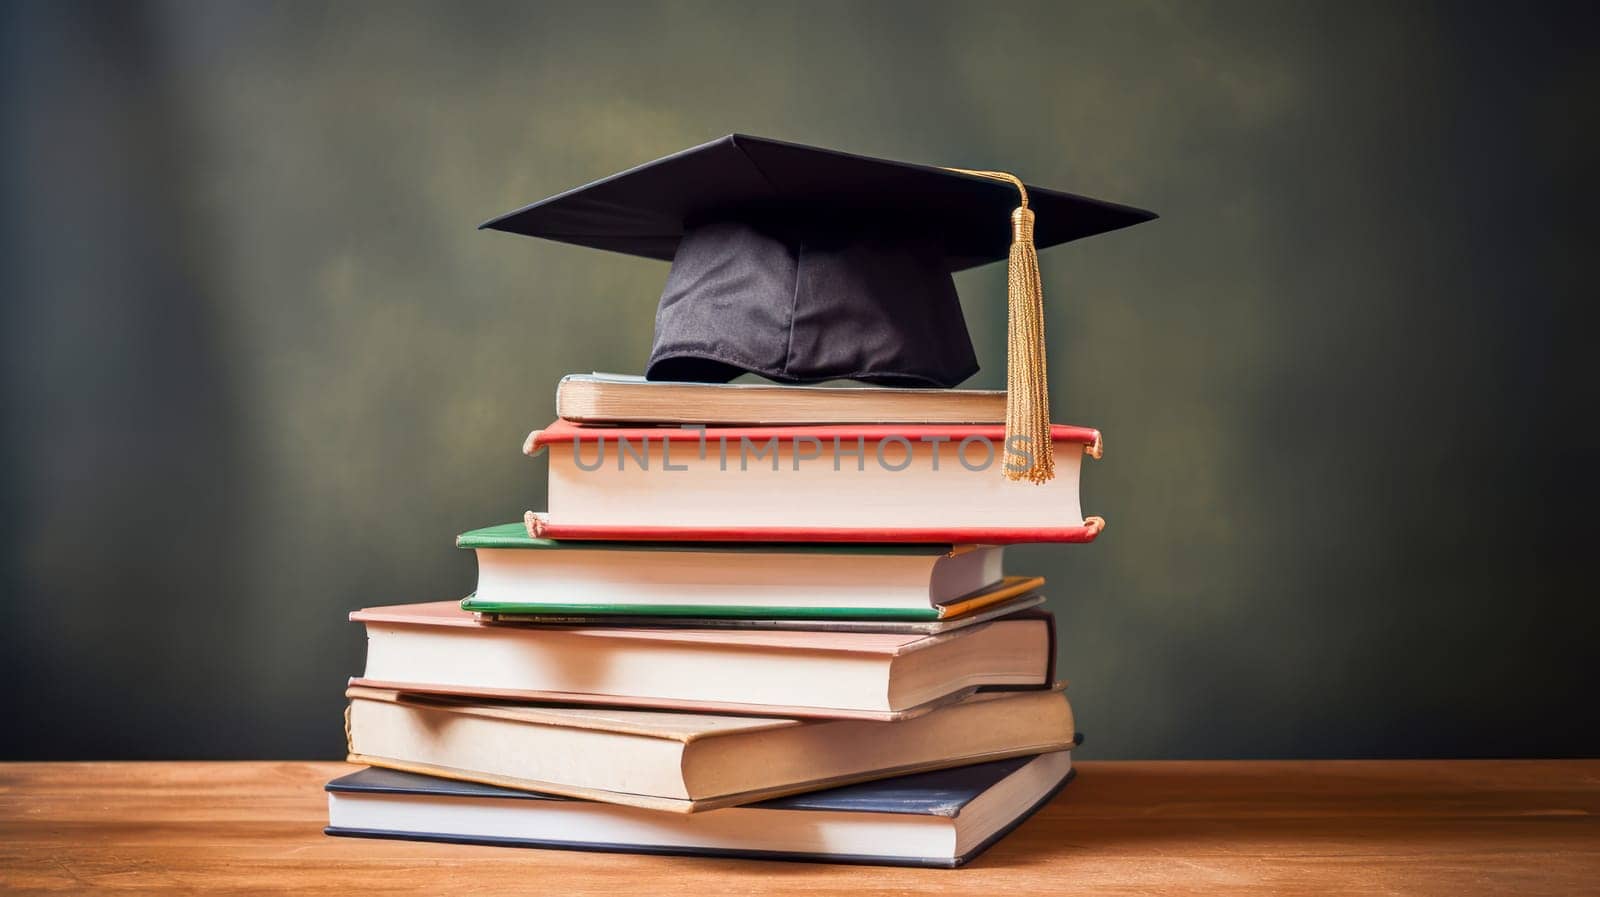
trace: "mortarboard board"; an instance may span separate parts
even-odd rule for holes
[[[1016,435],[1030,439],[1036,464],[1028,470],[1007,469],[1007,477],[1043,481],[1052,475],[1042,310],[1035,250],[1132,225],[1156,217],[1147,211],[1023,184],[1010,174],[909,164],[736,134],[650,162],[484,222],[486,228],[673,262],[657,311],[654,343],[645,374],[652,379],[724,382],[746,371],[789,384],[850,378],[883,385],[952,387],[978,370],[951,276],[956,271],[1010,257],[1009,289],[1007,446]]]

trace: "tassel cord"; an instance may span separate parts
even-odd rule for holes
[[[1013,238],[1008,259],[1008,329],[1007,404],[1004,455],[1009,459],[1014,440],[1021,436],[1033,462],[1027,465],[1007,463],[1002,466],[1007,479],[1044,483],[1054,477],[1053,441],[1051,437],[1041,277],[1034,240],[1034,212],[1029,208],[1026,186],[1013,175],[1003,172],[952,168],[954,172],[1011,184],[1018,192],[1021,201],[1011,216]]]

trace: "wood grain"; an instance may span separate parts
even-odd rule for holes
[[[1083,763],[1077,780],[1053,804],[966,869],[947,871],[633,856],[330,838],[321,834],[326,808],[321,784],[351,769],[343,764],[293,762],[0,764],[0,889],[13,893],[128,892],[162,893],[437,894],[453,888],[478,893],[647,894],[809,893],[847,890],[860,896],[946,893],[1085,894],[1592,894],[1600,890],[1600,761]]]

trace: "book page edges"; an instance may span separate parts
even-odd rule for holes
[[[662,739],[686,744],[705,738],[790,728],[803,724],[796,718],[749,716],[735,717],[735,724],[721,730],[710,728],[698,731],[687,727],[677,730],[644,724],[630,724],[602,716],[584,716],[577,713],[583,708],[575,706],[544,708],[527,706],[507,707],[478,703],[470,696],[442,695],[430,699],[420,696],[409,696],[395,689],[350,685],[344,695],[352,701],[365,700],[415,707],[422,710],[498,720],[516,724],[597,731],[629,736]],[[603,708],[626,713],[629,708]],[[697,714],[701,716],[730,716],[725,714]],[[662,712],[631,708],[639,712]],[[347,741],[349,734],[347,709]]]

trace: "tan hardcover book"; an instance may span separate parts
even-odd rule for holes
[[[782,425],[882,423],[931,424],[1001,424],[1005,418],[1006,395],[1004,391],[942,390],[866,387],[791,386],[768,384],[715,384],[648,381],[639,377],[606,374],[566,375],[557,386],[557,417],[575,422],[631,424]]]
[[[906,721],[818,720],[643,711],[617,708],[537,706],[402,694],[391,690],[351,687],[347,723],[348,748],[352,762],[552,794],[676,812],[695,812],[844,784],[1001,758],[1070,749],[1075,728],[1070,708],[1060,690],[980,693]]]
[[[982,687],[1044,687],[1053,680],[1053,617],[1036,609],[938,635],[866,632],[602,627],[526,627],[486,624],[451,601],[363,609],[350,615],[368,630],[366,673],[351,684],[418,692],[566,703],[618,705],[756,715],[897,719],[921,713]]]

